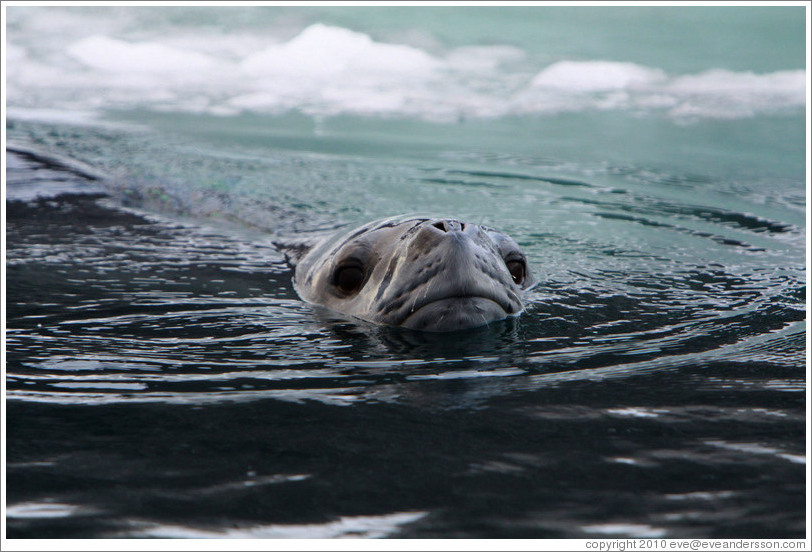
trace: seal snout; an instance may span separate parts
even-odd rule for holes
[[[423,277],[413,279],[420,284],[411,290],[412,299],[406,302],[400,310],[401,320],[398,324],[407,327],[437,331],[448,331],[482,325],[517,313],[522,309],[521,300],[513,288],[510,276],[501,257],[492,243],[477,225],[466,224],[455,220],[442,219],[426,222],[409,246],[421,252],[421,261],[424,265],[433,267],[431,273]]]

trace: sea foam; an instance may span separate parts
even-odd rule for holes
[[[8,41],[8,106],[22,108],[42,107],[77,110],[100,110],[123,107],[229,115],[244,112],[280,112],[291,110],[322,116],[346,114],[454,121],[464,118],[481,118],[608,110],[665,115],[677,119],[750,117],[805,107],[806,75],[802,69],[760,74],[717,69],[691,74],[669,74],[661,69],[623,61],[599,60],[560,60],[543,67],[533,67],[533,60],[521,49],[507,45],[467,46],[430,52],[416,46],[375,41],[370,35],[339,27],[313,23],[288,41],[276,41],[270,37],[218,35],[211,40],[229,46],[225,49],[177,37],[133,41],[106,34],[70,35],[70,42],[56,52]]]
[[[728,118],[747,117],[805,106],[806,74],[803,70],[784,71],[762,74],[715,69],[691,75],[669,76],[662,70],[625,62],[595,61],[576,62],[565,61],[553,64],[540,72],[530,81],[529,86],[517,94],[514,109],[525,113],[617,109],[644,111],[662,109],[675,118]]]
[[[548,88],[579,92],[595,92],[627,89],[652,85],[665,80],[665,73],[661,70],[649,68],[632,63],[624,62],[598,61],[575,62],[570,60],[555,63],[541,71],[530,81],[530,86],[536,88]]]
[[[216,64],[214,60],[200,53],[179,49],[153,42],[131,43],[98,35],[93,35],[72,44],[67,50],[70,55],[89,68],[104,72],[121,73],[143,73],[165,75],[169,75],[212,70]]]
[[[298,79],[331,79],[342,75],[354,78],[366,78],[371,76],[382,79],[404,76],[410,78],[421,78],[429,75],[442,64],[421,50],[408,46],[375,42],[367,35],[342,28],[316,24],[307,28],[289,42],[270,46],[262,51],[250,55],[241,62],[240,68],[245,74],[261,77],[284,77]]]

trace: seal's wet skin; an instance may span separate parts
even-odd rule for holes
[[[452,219],[420,217],[396,217],[373,222],[344,234],[340,234],[309,249],[300,249],[288,258],[295,267],[295,289],[304,300],[374,323],[435,332],[446,332],[477,327],[518,314],[523,310],[522,294],[534,284],[524,252],[512,238],[493,229]]]

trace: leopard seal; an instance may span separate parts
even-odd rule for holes
[[[523,294],[535,284],[524,253],[515,241],[507,235],[487,227],[454,219],[417,216],[399,216],[372,222],[313,244],[304,242],[297,244],[275,242],[294,267],[294,288],[302,300],[376,324],[436,332],[445,332],[469,329],[520,314],[523,309]]]

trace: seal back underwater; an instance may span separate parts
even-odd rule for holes
[[[299,243],[286,248],[284,243],[276,245],[288,250],[288,260],[295,266],[294,287],[303,300],[374,323],[437,332],[468,329],[519,314],[523,309],[522,294],[534,284],[525,255],[513,239],[493,229],[453,219],[403,216],[372,222],[346,233],[340,233],[311,248]]]

